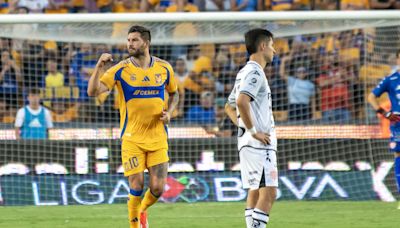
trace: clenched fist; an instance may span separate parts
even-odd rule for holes
[[[104,67],[105,63],[109,62],[110,61],[112,62],[113,61],[112,56],[112,55],[107,53],[103,53],[100,57],[97,64],[100,67]]]

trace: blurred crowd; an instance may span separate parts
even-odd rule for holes
[[[381,78],[398,69],[400,62],[400,55],[393,47],[399,47],[399,27],[392,27],[383,29],[358,29],[338,32],[280,38],[273,40],[277,53],[271,66],[265,69],[272,92],[275,120],[282,123],[306,123],[310,122],[333,123],[352,123],[376,115],[366,104],[366,96]],[[86,94],[88,80],[101,53],[112,53],[115,62],[128,57],[125,44],[115,45],[12,39],[0,38],[0,123],[14,123],[17,110],[27,103],[28,88],[39,88],[41,103],[50,110],[53,121],[57,123],[86,122],[117,123],[119,118],[118,110],[119,106],[116,91],[91,99]],[[196,45],[153,45],[151,49],[152,54],[170,62],[174,69],[181,96],[180,104],[173,116],[175,122],[204,126],[210,132],[224,136],[233,135],[234,128],[224,114],[224,105],[233,85],[236,74],[247,61],[246,47],[240,43],[207,43]],[[116,1],[108,0],[95,1],[87,0],[24,0],[14,1],[0,0],[0,13],[31,13],[118,12],[139,12],[143,11],[170,12],[184,11],[188,12],[225,10],[244,11],[267,10],[354,9],[379,9],[400,7],[399,1],[333,1],[325,0],[306,1],[261,1],[243,0],[235,1],[199,0],[149,1],[129,0]]]
[[[400,54],[393,49],[375,48],[386,42],[383,38],[384,31],[377,32],[373,29],[368,30],[358,30],[274,39],[274,45],[277,52],[271,65],[265,69],[272,92],[274,110],[276,121],[287,122],[321,121],[325,123],[348,123],[355,120],[364,120],[369,114],[375,115],[366,108],[366,96],[380,79],[398,69],[400,62]],[[54,122],[118,122],[118,94],[114,91],[110,94],[104,94],[94,99],[89,98],[86,93],[88,80],[101,53],[112,53],[115,62],[128,57],[124,44],[116,46],[102,44],[74,43],[59,43],[51,41],[20,40],[2,38],[0,44],[1,55],[0,64],[0,119],[6,123],[12,123],[17,109],[26,103],[26,89],[31,88],[40,88],[42,102],[52,113]],[[231,90],[237,72],[248,61],[245,45],[240,43],[209,44],[174,46],[152,46],[152,54],[169,61],[173,65],[181,96],[180,104],[174,115],[174,121],[205,126],[229,125],[224,115],[224,106]],[[390,40],[393,46],[399,46],[398,39]]]
[[[187,12],[210,11],[261,11],[302,10],[356,10],[379,9],[400,9],[400,1],[396,0],[0,0],[0,13],[77,13],[124,13],[147,12]]]

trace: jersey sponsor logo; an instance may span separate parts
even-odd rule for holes
[[[157,95],[161,92],[158,90],[136,90],[134,93],[134,95]]]
[[[141,81],[144,82],[149,82],[150,80],[148,76],[145,76],[143,80]]]

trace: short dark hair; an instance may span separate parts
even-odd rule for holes
[[[259,45],[262,41],[266,40],[268,41],[273,39],[273,34],[269,31],[265,29],[257,28],[258,29],[253,29],[245,33],[245,43],[247,51],[249,55],[256,53]]]
[[[39,89],[35,87],[31,88],[30,88],[28,92],[28,94],[40,95],[40,89]]]
[[[128,34],[136,32],[140,33],[142,39],[143,39],[150,42],[151,40],[151,34],[150,30],[142,26],[136,25],[133,26],[129,29]]]

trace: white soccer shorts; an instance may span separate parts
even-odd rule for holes
[[[243,147],[240,152],[240,162],[242,183],[244,189],[248,189],[255,190],[265,186],[268,187],[278,187],[278,173],[277,164],[276,151],[268,149],[260,149],[249,147]]]

